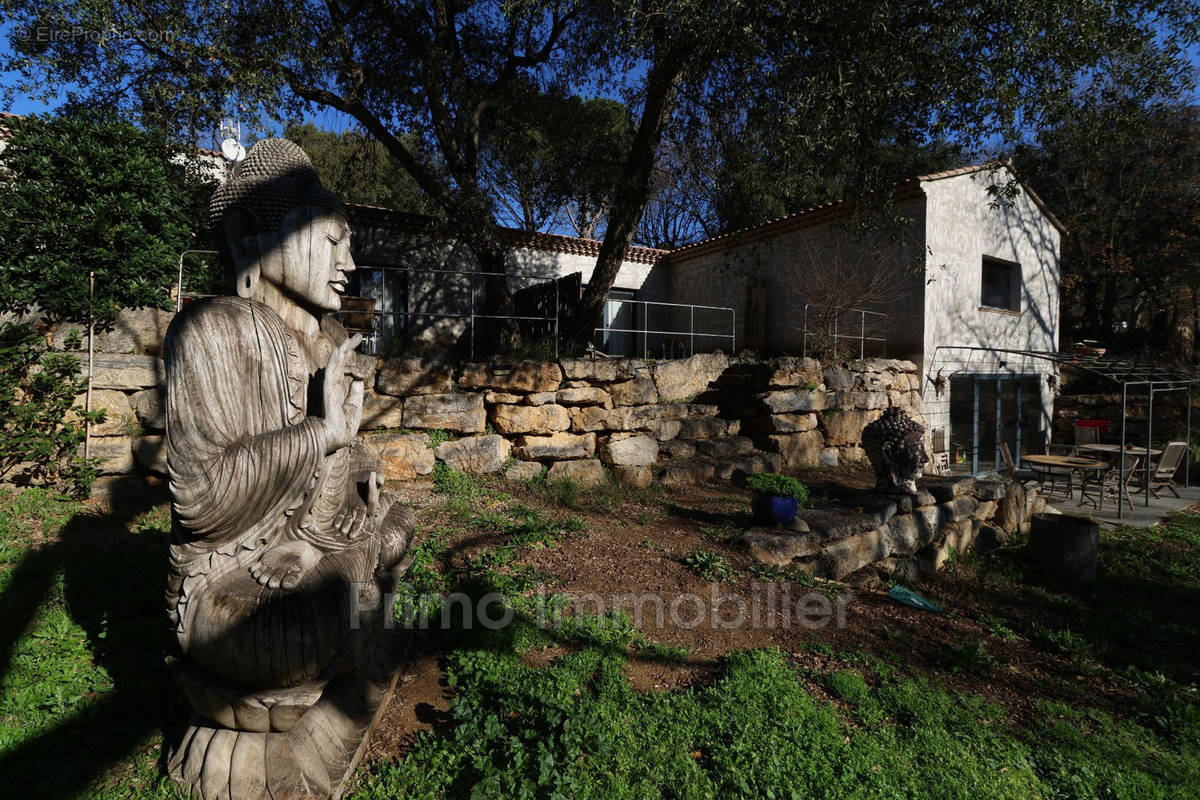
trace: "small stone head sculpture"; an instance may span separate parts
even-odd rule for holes
[[[236,295],[277,305],[272,299],[281,297],[315,315],[340,309],[348,273],[355,269],[349,250],[349,229],[343,204],[321,184],[317,172],[306,154],[295,143],[282,139],[268,139],[256,143],[234,175],[216,190],[210,204],[210,219],[220,251],[233,277]]]
[[[923,443],[924,427],[910,418],[903,410],[897,407],[889,407],[881,417],[865,427],[862,434],[862,445],[877,476],[876,490],[915,494],[917,490],[915,481],[922,475],[924,465],[929,459]]]

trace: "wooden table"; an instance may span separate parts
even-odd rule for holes
[[[1127,455],[1136,456],[1143,458],[1150,456],[1156,456],[1160,455],[1162,451],[1151,447],[1148,451],[1145,447],[1133,446],[1128,446],[1122,449],[1120,445],[1112,444],[1100,444],[1083,444],[1078,446],[1078,450],[1110,455],[1117,455],[1123,453]]]
[[[1058,455],[1034,455],[1023,455],[1020,460],[1032,465],[1044,467],[1052,467],[1081,472],[1080,495],[1078,505],[1082,506],[1088,495],[1088,489],[1090,485],[1099,490],[1103,473],[1112,467],[1108,462],[1098,459]]]

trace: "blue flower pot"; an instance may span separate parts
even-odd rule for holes
[[[796,498],[756,493],[752,502],[752,510],[755,520],[761,524],[768,525],[786,525],[794,519],[798,510],[798,503]]]

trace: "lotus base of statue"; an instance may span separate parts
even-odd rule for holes
[[[325,675],[291,688],[256,690],[214,678],[180,659],[168,659],[168,665],[195,712],[182,736],[168,752],[167,769],[173,780],[190,796],[207,800],[264,800],[340,797],[345,783],[360,762],[370,734],[394,691],[411,639],[409,630],[385,628],[380,596],[369,596],[377,586],[384,596],[393,591],[408,566],[408,558],[375,586],[365,588],[359,607],[371,609],[361,615],[361,657],[340,666],[334,675]]]

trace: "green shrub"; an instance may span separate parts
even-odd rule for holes
[[[453,499],[466,500],[474,499],[480,496],[482,488],[476,478],[458,471],[439,461],[435,466],[433,474],[434,491],[448,496]]]
[[[747,487],[760,494],[795,498],[801,506],[808,501],[809,495],[807,487],[793,477],[772,473],[761,473],[747,476],[745,483]]]
[[[994,674],[999,664],[998,659],[990,653],[983,641],[979,640],[973,640],[947,645],[944,655],[946,660],[953,672],[961,672],[976,675],[982,677],[989,677]]]
[[[196,248],[207,249],[205,213],[213,186],[197,159],[186,158],[164,135],[136,125],[111,110],[82,110],[56,117],[40,116],[4,120],[11,134],[0,158],[0,170],[5,177],[0,203],[0,310],[22,314],[36,307],[48,320],[111,325],[121,307],[171,307],[180,252]],[[216,259],[188,258],[184,271],[185,290],[211,292],[225,284]],[[89,274],[94,274],[94,290],[89,288]]]
[[[104,411],[85,412],[74,405],[74,398],[86,389],[86,380],[80,377],[80,363],[74,356],[48,350],[44,339],[27,325],[6,322],[0,325],[0,403],[7,411],[0,423],[0,478],[21,484],[47,486],[70,494],[85,496],[96,475],[95,459],[84,459],[78,452],[85,439],[86,421],[103,421]]]
[[[452,433],[442,430],[435,429],[426,432],[429,448],[433,449],[444,443],[456,439]]]
[[[682,559],[682,563],[704,579],[719,582],[727,580],[734,576],[736,571],[725,557],[717,553],[701,548],[693,550]]]
[[[557,505],[569,508],[577,508],[580,503],[580,485],[568,478],[560,478],[555,480],[545,482],[545,490],[548,497]]]

